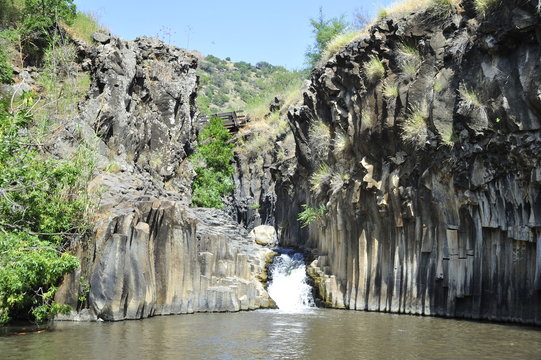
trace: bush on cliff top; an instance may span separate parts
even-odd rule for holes
[[[195,154],[190,157],[196,173],[196,177],[192,184],[193,192],[193,197],[192,202],[194,206],[204,207],[223,208],[222,197],[230,192],[235,188],[232,180],[233,168],[231,164],[233,159],[233,144],[230,142],[231,136],[228,131],[224,126],[224,120],[214,117],[210,119],[209,124],[204,127],[198,136]]]

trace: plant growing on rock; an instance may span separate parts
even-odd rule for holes
[[[192,155],[191,160],[196,172],[196,176],[192,185],[193,191],[193,205],[203,207],[223,208],[222,197],[234,189],[232,178],[233,168],[231,164],[233,159],[233,144],[230,142],[231,136],[225,127],[222,119],[214,117],[210,119],[209,124],[204,127],[198,137],[198,142],[196,146],[196,152]]]
[[[425,116],[420,107],[416,106],[411,108],[409,115],[406,118],[402,126],[402,134],[401,134],[403,141],[412,145],[417,149],[419,149],[425,146],[428,135],[427,128],[425,120]]]
[[[459,91],[460,96],[461,98],[468,107],[472,106],[478,108],[482,108],[483,106],[477,95],[473,90],[466,87],[467,86],[462,86]]]
[[[321,120],[317,120],[312,123],[309,129],[308,135],[309,137],[309,145],[312,152],[313,156],[319,159],[324,159],[328,152],[331,142],[331,136],[329,127]]]
[[[474,2],[474,6],[476,11],[480,16],[484,17],[490,12],[494,10],[501,2],[501,0],[475,0]]]
[[[351,146],[351,142],[349,136],[343,131],[337,131],[335,136],[334,143],[334,150],[341,153],[347,151]]]
[[[410,45],[403,44],[398,48],[397,55],[398,65],[401,70],[402,74],[411,77],[415,77],[422,63],[422,56],[419,50],[415,47]]]
[[[12,78],[13,76],[13,70],[10,63],[9,59],[5,51],[3,46],[1,46],[0,49],[0,83],[10,83],[14,80]]]
[[[370,59],[364,66],[365,73],[368,79],[371,83],[375,83],[384,76],[385,72],[385,68],[382,62],[379,58],[372,54],[369,58]]]
[[[329,182],[331,175],[331,171],[330,167],[326,164],[321,164],[318,168],[313,174],[310,178],[309,182],[310,184],[310,188],[313,192],[318,193],[322,190],[323,186]]]
[[[324,206],[323,204],[316,208],[308,206],[307,204],[300,205],[303,209],[298,215],[298,219],[300,222],[302,228],[306,227],[316,221],[321,222],[327,211],[325,204]]]
[[[60,312],[68,311],[69,307],[57,304],[53,300],[59,277],[79,266],[78,260],[64,251],[71,240],[84,234],[89,228],[88,213],[91,207],[86,190],[87,184],[93,170],[93,158],[87,149],[82,148],[71,158],[64,160],[53,159],[40,151],[44,135],[37,133],[38,128],[31,129],[33,119],[30,112],[32,102],[30,98],[22,102],[28,104],[29,108],[12,109],[5,103],[0,103],[0,190],[3,195],[0,200],[0,323],[4,323],[13,318],[31,318],[41,322]]]
[[[383,95],[388,99],[394,98],[398,97],[398,84],[387,79],[383,82]]]

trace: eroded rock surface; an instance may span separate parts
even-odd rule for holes
[[[81,104],[81,118],[65,131],[55,146],[58,154],[72,151],[72,144],[81,138],[96,149],[98,160],[98,175],[90,182],[90,192],[95,196],[98,207],[95,216],[96,226],[89,238],[72,245],[72,250],[81,260],[81,269],[65,278],[56,295],[56,301],[73,306],[73,312],[58,319],[73,320],[110,320],[139,319],[155,315],[176,314],[206,311],[238,311],[270,306],[269,297],[261,282],[266,279],[265,264],[271,251],[253,243],[247,232],[224,213],[216,210],[190,208],[193,171],[188,160],[195,134],[197,113],[194,103],[197,87],[196,58],[188,53],[150,38],[125,41],[108,36],[99,36],[97,48],[79,48],[83,61],[91,70],[92,84],[87,100]]]
[[[298,162],[295,176],[282,179],[283,186],[277,189],[277,207],[286,210],[276,216],[277,223],[290,224],[290,230],[283,230],[282,243],[312,249],[315,257],[310,269],[325,303],[329,306],[352,309],[510,321],[541,324],[541,58],[540,17],[532,1],[504,5],[484,19],[475,19],[472,7],[444,18],[429,12],[420,12],[401,19],[387,19],[372,26],[368,38],[350,44],[313,73],[311,86],[304,94],[304,104],[289,112],[289,118],[295,135]],[[314,207],[325,204],[327,212],[321,221],[312,223],[308,230],[299,229],[295,219],[303,201]],[[310,130],[320,120],[329,131],[328,148],[315,148]],[[368,65],[373,57],[381,61],[385,70],[382,77],[370,75]],[[404,133],[415,115],[417,120],[415,139]],[[329,167],[326,173],[316,175],[322,168]],[[319,183],[308,185],[318,175]]]

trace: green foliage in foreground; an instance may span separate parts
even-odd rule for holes
[[[10,62],[6,53],[3,47],[2,48],[0,44],[0,83],[10,83],[12,82],[13,72]]]
[[[327,210],[325,205],[323,204],[316,208],[311,207],[306,204],[300,205],[303,209],[298,215],[298,219],[300,222],[302,228],[306,227],[316,221],[321,221]]]
[[[204,127],[198,137],[198,143],[195,154],[190,157],[196,173],[196,177],[193,183],[193,205],[201,207],[223,208],[222,197],[233,190],[234,186],[232,180],[233,168],[231,164],[233,159],[233,144],[228,141],[232,138],[228,131],[224,126],[223,120],[219,118],[211,118],[209,124]]]
[[[43,321],[57,313],[69,310],[69,308],[54,303],[53,298],[60,276],[78,267],[79,263],[76,258],[64,252],[64,248],[72,237],[86,230],[86,215],[89,204],[86,194],[86,183],[92,167],[92,158],[87,151],[80,150],[70,160],[56,160],[40,152],[42,137],[31,127],[33,120],[29,114],[32,98],[27,96],[22,102],[28,107],[9,112],[6,103],[0,103],[0,191],[2,195],[0,199],[0,324],[15,318],[27,318]]]

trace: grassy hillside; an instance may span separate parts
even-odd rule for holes
[[[300,88],[306,76],[306,72],[298,71],[290,71],[280,66],[274,66],[266,62],[260,62],[254,65],[242,61],[238,62],[232,62],[227,59],[223,60],[211,55],[201,58],[198,74],[200,78],[200,89],[198,99],[198,104],[201,111],[207,114],[225,111],[238,110],[245,110],[256,117],[262,116],[267,110],[268,103],[276,96],[280,96],[285,100]]]

